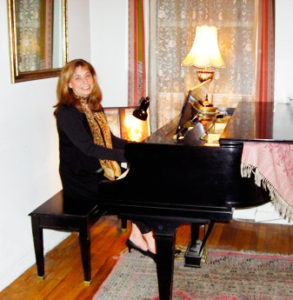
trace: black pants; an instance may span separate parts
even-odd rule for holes
[[[79,201],[83,201],[85,205],[93,205],[99,201],[97,201],[99,194],[98,192],[99,188],[99,182],[106,179],[102,173],[97,174],[97,173],[85,175],[81,177],[74,174],[65,170],[60,169],[60,173],[63,189],[64,195],[70,199],[76,199]],[[144,222],[130,220],[135,223],[142,233],[143,234],[147,233],[151,231],[151,227],[143,223]],[[74,204],[69,201],[68,204]]]
[[[137,225],[137,226],[143,235],[144,234],[145,234],[151,231],[153,229],[150,226],[140,221],[132,220],[133,223]]]

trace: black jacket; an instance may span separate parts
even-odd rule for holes
[[[94,144],[92,135],[85,114],[74,107],[63,106],[59,108],[57,115],[57,126],[59,137],[60,166],[59,168],[64,194],[77,200],[86,200],[93,201],[97,200],[98,188],[98,183],[105,179],[98,159],[107,159],[122,162],[126,161],[124,154],[124,146],[128,142],[112,135],[113,150],[108,148]]]

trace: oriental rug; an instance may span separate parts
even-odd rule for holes
[[[208,300],[293,300],[293,256],[286,256],[266,254],[234,252],[210,250],[205,264],[200,268],[196,268],[184,267],[184,261],[182,256],[175,260],[175,264],[173,288],[173,300],[199,300],[203,299]],[[135,250],[130,253],[123,253],[119,259],[116,266],[107,279],[94,296],[92,300],[110,300],[114,299],[125,300],[158,300],[158,294],[156,270],[155,263],[149,258],[143,256]]]

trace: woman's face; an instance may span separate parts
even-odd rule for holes
[[[94,83],[94,79],[91,73],[87,67],[79,66],[74,70],[74,72],[70,80],[68,86],[73,90],[74,94],[80,97],[88,97],[91,93],[93,89]]]

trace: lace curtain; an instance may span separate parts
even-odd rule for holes
[[[152,120],[152,130],[159,128],[178,115],[181,109],[186,92],[198,83],[196,75],[196,69],[192,67],[181,67],[181,63],[191,47],[193,42],[196,25],[215,25],[218,29],[218,37],[220,50],[225,61],[225,68],[216,70],[215,77],[212,83],[213,87],[213,101],[215,105],[234,106],[240,101],[251,101],[255,99],[256,89],[257,51],[257,28],[259,13],[258,0],[150,0],[150,88]]]
[[[54,9],[53,0],[42,1],[32,0],[30,1],[20,0],[16,2],[16,30],[17,36],[18,62],[19,72],[33,71],[43,69],[49,69],[53,67],[52,52],[53,19]],[[44,39],[40,39],[43,35]]]

